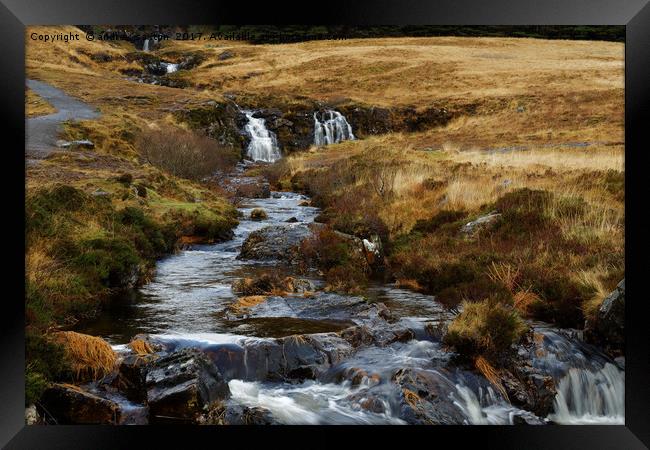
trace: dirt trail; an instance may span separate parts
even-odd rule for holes
[[[43,159],[56,149],[56,145],[62,122],[69,120],[80,120],[97,118],[100,114],[89,105],[69,96],[61,90],[43,82],[28,79],[25,84],[55,108],[57,112],[52,114],[26,119],[25,156],[30,159]]]

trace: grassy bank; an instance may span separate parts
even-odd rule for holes
[[[505,152],[443,150],[433,151],[416,150],[414,144],[429,138],[426,133],[417,135],[390,135],[349,142],[290,157],[268,171],[280,189],[304,189],[323,210],[320,219],[334,229],[366,238],[378,233],[384,243],[389,278],[405,287],[432,294],[449,308],[456,309],[464,302],[487,305],[497,303],[510,307],[521,317],[542,320],[564,326],[582,328],[586,319],[592,318],[603,299],[624,275],[624,179],[622,146],[593,145],[586,148],[543,147]],[[466,224],[485,216],[492,216],[486,223],[467,228]]]
[[[27,47],[27,77],[40,78],[97,107],[103,113],[97,120],[65,123],[60,138],[68,140],[89,139],[95,144],[93,149],[76,148],[57,152],[27,167],[26,182],[26,364],[27,403],[36,400],[49,380],[62,379],[71,382],[71,364],[55,332],[99,311],[115,292],[137,286],[150,278],[158,258],[174,251],[186,243],[213,242],[228,238],[237,222],[237,211],[214,183],[202,181],[205,170],[231,167],[239,154],[183,127],[167,108],[190,97],[204,101],[199,94],[183,96],[182,91],[157,87],[163,94],[157,96],[155,87],[126,81],[120,71],[132,65],[120,57],[132,50],[117,43],[96,44],[84,42],[75,47],[61,43],[48,46],[34,44]],[[29,116],[51,113],[48,103],[27,90],[26,107]],[[179,160],[176,148],[186,157]],[[62,31],[47,27],[42,30]]]

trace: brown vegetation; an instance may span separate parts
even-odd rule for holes
[[[96,380],[109,374],[115,369],[117,361],[117,356],[109,344],[101,338],[69,331],[64,332],[58,332],[53,335],[53,339],[58,343],[62,345],[74,377],[77,380]]]
[[[135,145],[144,161],[178,177],[195,180],[200,180],[213,175],[218,172],[224,172],[232,169],[239,158],[239,151],[231,147],[222,145],[210,138],[196,132],[167,128],[165,129],[148,129],[143,131],[137,136]]]

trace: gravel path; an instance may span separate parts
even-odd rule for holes
[[[97,118],[100,114],[93,108],[79,100],[69,96],[59,89],[40,81],[27,79],[26,83],[28,87],[56,108],[57,112],[52,114],[26,119],[26,128],[25,154],[27,159],[42,159],[49,155],[55,149],[62,122],[69,120],[80,120]]]

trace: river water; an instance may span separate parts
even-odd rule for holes
[[[248,406],[260,406],[270,411],[276,421],[287,424],[407,424],[399,400],[403,390],[394,380],[399,373],[410,371],[434,387],[441,401],[431,403],[429,413],[434,416],[441,415],[444,423],[475,424],[512,424],[518,418],[528,423],[599,424],[624,424],[624,372],[597,350],[542,324],[536,326],[539,346],[528,355],[532,365],[554,377],[558,386],[555,411],[545,419],[510,405],[483,377],[455,367],[450,362],[452,354],[424,329],[450,320],[453,316],[430,296],[399,289],[391,285],[374,284],[370,287],[365,297],[367,303],[384,303],[401,325],[413,330],[415,338],[407,342],[394,342],[384,346],[361,346],[350,356],[331,367],[317,379],[300,382],[274,382],[234,376],[229,382],[233,402]],[[238,206],[243,215],[232,240],[214,245],[198,245],[160,260],[153,280],[130,297],[122,298],[95,320],[81,325],[77,331],[104,337],[119,351],[126,351],[125,345],[135,334],[144,333],[161,342],[171,342],[177,347],[205,347],[228,344],[245,348],[247,340],[279,338],[296,334],[321,333],[343,330],[358,319],[352,316],[349,321],[333,320],[324,313],[322,317],[298,318],[277,309],[274,314],[234,319],[226,314],[227,308],[237,298],[231,288],[232,281],[272,269],[291,276],[293,270],[276,262],[237,259],[242,243],[252,231],[271,225],[296,226],[312,223],[320,210],[310,206],[298,206],[308,198],[297,193],[273,192],[270,199],[247,199]],[[249,219],[252,208],[263,208],[269,216],[265,221],[253,221]],[[349,301],[347,297],[332,295],[328,301]],[[310,280],[318,287],[324,282],[314,275]],[[296,223],[286,223],[289,218],[296,218]]]

